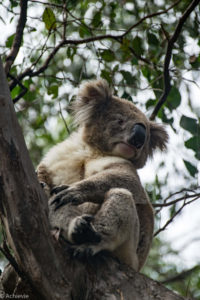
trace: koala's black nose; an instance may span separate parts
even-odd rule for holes
[[[139,123],[137,124],[135,124],[132,130],[131,136],[129,140],[128,141],[131,145],[135,146],[137,149],[141,148],[144,144],[146,136],[146,130],[145,126]]]

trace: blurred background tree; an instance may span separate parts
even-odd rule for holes
[[[93,1],[65,0],[32,0],[26,1],[2,0],[0,4],[0,22],[2,30],[0,40],[1,55],[10,86],[11,94],[33,163],[36,167],[42,157],[52,145],[66,138],[74,129],[70,111],[70,104],[73,100],[81,82],[102,77],[107,80],[117,95],[132,101],[147,114],[150,119],[165,123],[170,136],[169,151],[162,156],[156,155],[155,159],[141,172],[141,176],[156,210],[156,228],[154,244],[144,272],[152,278],[162,282],[179,293],[192,299],[200,299],[200,279],[198,261],[190,268],[179,259],[179,252],[173,250],[169,242],[164,239],[163,234],[175,219],[193,202],[198,201],[200,193],[198,185],[198,167],[200,155],[200,111],[199,107],[200,83],[200,9],[198,0],[159,1],[155,0],[118,1],[106,0]]]

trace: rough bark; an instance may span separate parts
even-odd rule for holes
[[[9,244],[12,250],[17,264],[6,268],[1,278],[1,286],[6,294],[29,295],[29,299],[46,299],[101,300],[111,299],[138,300],[154,299],[179,300],[184,299],[170,291],[160,284],[144,276],[121,264],[107,255],[103,254],[99,255],[91,261],[80,262],[70,257],[69,246],[63,242],[57,242],[52,236],[49,229],[47,200],[38,182],[26,148],[23,136],[19,125],[16,116],[1,62],[0,63],[0,155],[1,159],[0,164],[0,209],[1,217]]]

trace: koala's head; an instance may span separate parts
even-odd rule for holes
[[[165,149],[168,138],[168,136],[163,126],[157,124],[148,120],[144,114],[132,103],[124,99],[121,99],[113,95],[107,83],[103,80],[102,80],[85,83],[80,90],[76,101],[74,102],[73,107],[75,114],[75,120],[77,124],[83,128],[83,139],[88,145],[106,155],[110,155],[119,156],[129,160],[133,163],[136,168],[140,168],[143,167],[148,157],[151,156],[156,148],[163,150]]]

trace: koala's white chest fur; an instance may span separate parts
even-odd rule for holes
[[[105,169],[111,164],[116,163],[121,163],[127,160],[122,158],[113,156],[106,156],[100,155],[92,150],[82,139],[82,130],[74,133],[66,140],[53,147],[48,153],[48,155],[43,159],[42,163],[44,163],[48,170],[52,175],[53,185],[70,185],[81,180],[82,179],[87,178],[95,174],[100,172]]]

